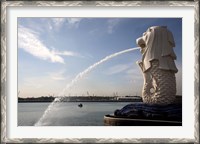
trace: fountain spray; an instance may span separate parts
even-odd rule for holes
[[[74,84],[80,80],[86,75],[99,65],[113,58],[122,54],[130,52],[141,48],[139,47],[134,47],[136,48],[131,48],[118,52],[115,53],[108,56],[107,56],[99,61],[88,67],[88,68],[81,72],[68,84],[66,86],[58,95],[59,96],[61,96],[56,98],[55,99],[47,108],[42,116],[38,121],[39,122],[35,123],[35,126],[41,126],[46,117],[50,112],[54,106],[57,102],[61,102],[62,101],[64,97],[63,96],[65,93],[65,91],[72,87]]]

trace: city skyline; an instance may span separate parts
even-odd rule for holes
[[[76,76],[78,74],[90,66],[111,54],[131,48],[138,47],[135,42],[137,38],[141,36],[147,29],[149,27],[157,25],[165,25],[173,33],[176,46],[174,50],[177,56],[177,60],[175,62],[179,71],[176,75],[177,81],[177,94],[181,96],[182,90],[182,18],[18,18],[18,85],[19,97],[36,97],[52,95],[58,95]],[[66,91],[64,95],[69,95],[73,96],[80,95],[88,95],[87,93],[93,95],[112,96],[117,92],[119,96],[122,95],[141,95],[143,83],[143,77],[139,67],[135,62],[142,59],[139,49],[131,52],[120,55],[100,65],[79,81],[71,88]]]

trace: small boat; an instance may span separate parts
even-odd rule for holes
[[[83,107],[82,103],[81,103],[77,106],[81,108],[82,107]]]

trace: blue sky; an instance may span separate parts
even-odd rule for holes
[[[76,75],[84,70],[94,63],[111,54],[130,48],[137,47],[136,43],[136,39],[142,35],[146,31],[148,27],[164,25],[173,33],[176,44],[175,51],[177,57],[176,64],[179,70],[180,71],[176,74],[177,80],[177,95],[182,93],[182,18],[18,18],[18,89],[20,92],[19,97],[33,97],[53,95],[57,95],[68,84],[74,79]],[[142,74],[135,61],[141,60],[141,55],[139,49],[116,57],[100,65],[79,81],[71,88],[65,92],[65,95],[87,95],[87,91],[91,95],[113,96],[113,93],[118,93],[118,95],[141,95],[143,80]]]

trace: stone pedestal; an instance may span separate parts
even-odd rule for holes
[[[104,125],[107,126],[182,126],[182,105],[180,104],[160,105],[151,105],[142,103],[139,103],[135,104],[131,104],[127,105],[121,109],[114,112],[114,115],[105,115],[104,118]]]
[[[116,117],[113,115],[105,115],[104,118],[104,125],[107,126],[182,126],[182,122],[178,121],[172,121],[156,120],[141,119],[125,118]]]

